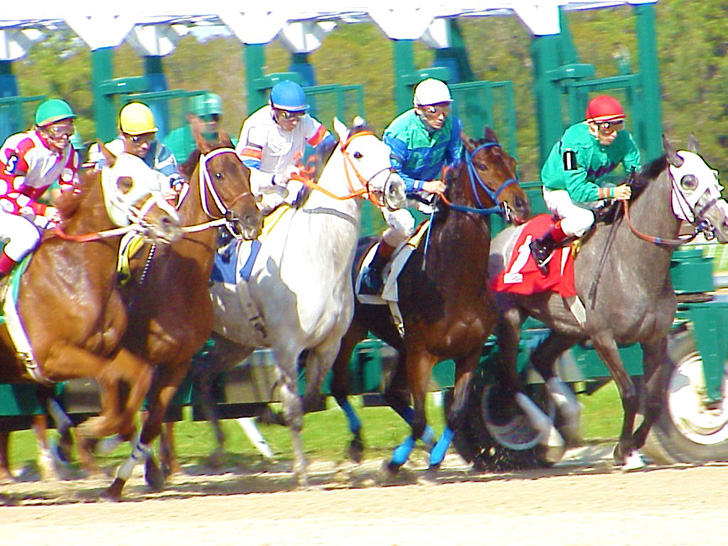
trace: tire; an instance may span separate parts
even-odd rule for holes
[[[687,331],[680,331],[671,336],[668,349],[671,369],[668,384],[663,395],[663,412],[651,429],[644,452],[658,463],[698,463],[712,461],[728,461],[728,412],[724,403],[728,398],[728,385],[725,378],[723,384],[723,402],[721,410],[709,410],[704,404],[702,394],[705,388],[701,356],[697,351],[690,335]]]
[[[466,404],[466,416],[462,427],[453,440],[454,445],[460,455],[479,469],[493,471],[518,470],[551,466],[544,459],[539,441],[539,435],[532,427],[511,396],[504,392],[499,385],[490,382],[480,383],[474,382]],[[553,419],[555,412],[553,404],[543,405],[545,390],[542,385],[528,385],[526,392]],[[446,393],[445,411],[449,411],[448,396],[451,403],[453,393]]]

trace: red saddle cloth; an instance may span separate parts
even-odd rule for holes
[[[552,216],[545,214],[536,216],[522,227],[512,253],[508,260],[508,264],[503,273],[496,278],[491,280],[491,288],[497,292],[506,292],[527,295],[549,291],[557,292],[565,298],[576,295],[574,280],[574,259],[569,247],[557,248],[547,265],[548,273],[545,277],[540,271],[530,252],[530,242],[546,233],[552,224]]]

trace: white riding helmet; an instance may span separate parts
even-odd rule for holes
[[[453,101],[448,85],[440,80],[430,78],[421,82],[416,86],[414,94],[414,106],[425,106]]]

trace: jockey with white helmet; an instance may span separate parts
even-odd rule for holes
[[[254,112],[243,124],[236,150],[242,161],[251,171],[251,188],[254,194],[262,197],[261,208],[267,214],[283,202],[295,203],[300,191],[304,188],[300,181],[291,179],[292,175],[298,174],[307,144],[315,148],[333,147],[335,139],[321,123],[307,113],[309,107],[303,88],[293,81],[282,80],[271,88],[269,104]]]
[[[8,241],[0,254],[0,277],[7,275],[16,263],[36,247],[40,240],[40,230],[49,227],[57,217],[57,209],[38,201],[51,185],[58,183],[62,191],[69,191],[77,181],[79,158],[69,139],[75,132],[74,123],[75,113],[65,101],[58,99],[49,99],[39,105],[35,114],[35,129],[10,136],[0,148],[0,238]]]
[[[441,173],[444,166],[452,167],[460,161],[462,150],[461,134],[463,125],[457,117],[451,115],[452,96],[446,83],[435,79],[426,79],[418,84],[415,89],[413,103],[414,107],[395,118],[385,130],[383,140],[393,150],[392,163],[405,182],[407,193],[418,193],[429,196],[445,191],[445,185],[441,179]],[[414,231],[414,218],[406,208],[393,211],[381,208],[389,228],[384,232],[377,251],[361,281],[361,293],[366,294],[377,294],[382,288],[382,271],[396,247],[408,239]]]
[[[590,100],[586,109],[585,120],[568,128],[562,137],[553,147],[541,171],[544,200],[547,207],[558,220],[545,235],[531,243],[531,252],[543,274],[547,272],[546,266],[553,250],[568,237],[581,237],[594,223],[594,213],[589,209],[601,200],[611,199],[624,200],[631,198],[630,185],[604,186],[604,176],[610,173],[621,163],[627,173],[640,170],[640,153],[631,135],[624,128],[625,113],[620,103],[612,96],[600,95]]]

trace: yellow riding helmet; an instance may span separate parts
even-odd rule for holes
[[[158,132],[152,112],[147,105],[137,102],[131,102],[122,108],[119,118],[119,127],[122,132],[129,135],[137,135]]]

